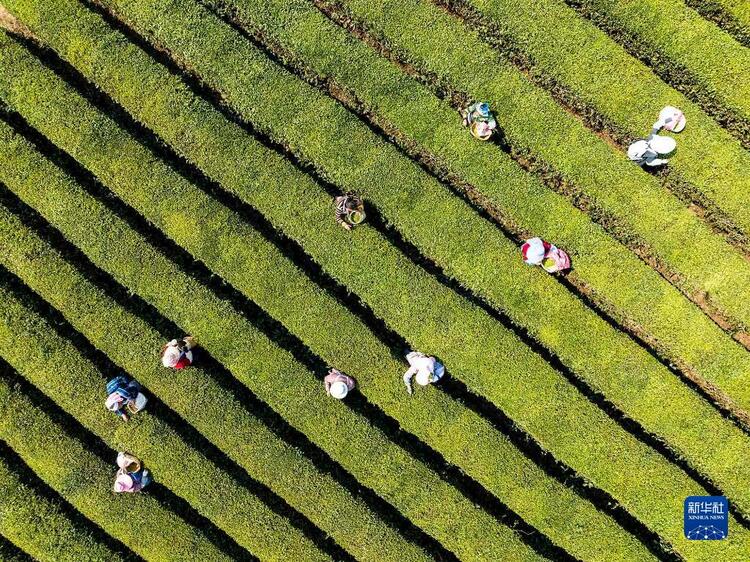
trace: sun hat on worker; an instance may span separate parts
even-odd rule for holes
[[[675,140],[671,137],[655,135],[648,142],[650,148],[661,155],[665,155],[669,154],[675,150],[677,144]]]
[[[131,476],[126,473],[122,472],[118,472],[114,485],[114,492],[125,492],[129,491],[133,489],[135,484],[134,480]]]
[[[659,121],[656,122],[666,130],[675,133],[681,132],[686,127],[686,119],[682,111],[672,106],[665,106],[659,114]]]
[[[123,401],[123,397],[117,392],[112,392],[107,398],[105,402],[106,408],[111,411],[117,411],[120,407]]]
[[[164,351],[162,358],[162,363],[164,367],[172,368],[176,366],[181,356],[181,352],[174,346],[168,346]]]
[[[540,238],[536,237],[528,240],[522,245],[522,253],[524,261],[529,264],[536,265],[540,264],[544,258],[546,252],[544,243]]]
[[[346,397],[348,393],[348,388],[345,382],[341,381],[337,381],[331,384],[329,392],[330,392],[331,396],[340,400]]]

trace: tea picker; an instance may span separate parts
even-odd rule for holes
[[[682,111],[672,106],[666,106],[660,111],[658,120],[653,125],[651,135],[655,135],[663,129],[670,132],[679,133],[686,127],[686,119]]]
[[[139,492],[153,481],[149,471],[143,468],[140,460],[134,456],[124,452],[119,452],[117,458],[118,470],[116,474],[113,489],[114,493],[134,493]]]
[[[490,110],[489,104],[485,102],[476,102],[460,112],[463,119],[463,125],[469,128],[472,135],[479,140],[486,141],[491,137],[497,126],[496,120]]]
[[[673,138],[657,135],[652,135],[645,139],[641,139],[636,141],[629,146],[627,152],[629,159],[642,166],[654,167],[664,165],[668,163],[668,158],[664,158],[674,151],[676,147],[676,142]]]
[[[640,139],[632,143],[627,149],[628,158],[642,166],[654,167],[663,165],[668,163],[668,157],[676,148],[676,142],[673,138],[657,134],[662,130],[679,134],[686,126],[686,119],[682,111],[672,106],[666,106],[660,111],[658,120],[653,124],[651,134],[645,139]]]
[[[129,421],[129,415],[135,414],[143,409],[147,402],[147,398],[141,391],[141,385],[135,380],[124,375],[120,375],[107,382],[106,388],[108,396],[105,402],[106,409],[116,413],[125,421]]]
[[[366,216],[363,201],[359,196],[352,192],[347,192],[346,194],[336,197],[334,201],[336,221],[346,230],[350,230],[354,227],[364,222]]]
[[[194,338],[190,336],[186,336],[178,340],[179,339],[173,339],[163,346],[161,352],[161,360],[164,367],[176,369],[180,369],[192,365],[193,361],[193,350],[196,344]]]
[[[406,354],[406,358],[410,365],[409,370],[403,375],[403,379],[409,394],[413,394],[413,390],[411,381],[416,375],[416,382],[421,386],[426,386],[437,382],[444,376],[445,370],[444,366],[433,357],[427,356],[419,352],[412,351]]]
[[[553,245],[537,237],[525,241],[521,248],[523,258],[524,262],[530,265],[539,265],[549,273],[553,273],[565,270],[571,267],[570,259],[567,253]]]
[[[349,391],[353,390],[357,382],[351,377],[332,367],[324,379],[324,383],[326,391],[329,395],[337,399],[341,400],[345,398]]]

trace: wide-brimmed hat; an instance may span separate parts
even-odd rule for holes
[[[536,265],[541,263],[546,253],[543,240],[537,237],[536,237],[528,240],[522,245],[522,254],[525,262],[529,264]]]
[[[119,393],[113,391],[107,398],[105,402],[106,408],[111,411],[117,411],[120,407],[124,399]]]
[[[677,108],[672,106],[666,106],[661,111],[659,115],[659,121],[666,124],[662,127],[666,130],[675,133],[681,132],[686,127],[686,118],[683,112]]]
[[[168,346],[164,351],[162,355],[162,363],[164,367],[172,368],[176,366],[181,356],[181,352],[174,346]]]
[[[677,143],[674,138],[666,136],[656,135],[648,140],[649,147],[659,154],[662,155],[667,155],[673,152],[676,148]]]
[[[133,489],[135,484],[134,480],[131,476],[126,473],[122,472],[118,472],[115,480],[114,487],[114,492],[124,492],[129,491]]]
[[[341,400],[341,399],[345,398],[348,393],[348,388],[346,384],[342,381],[335,381],[330,387],[329,391],[332,397],[336,398]]]

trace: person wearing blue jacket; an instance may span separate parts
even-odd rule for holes
[[[107,382],[106,388],[108,396],[105,402],[106,409],[116,413],[125,421],[129,421],[129,414],[133,414],[143,409],[147,400],[145,396],[141,393],[141,385],[135,380],[124,375],[120,375]]]

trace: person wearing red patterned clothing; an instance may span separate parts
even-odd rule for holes
[[[192,350],[195,346],[194,338],[190,336],[186,336],[181,339],[174,339],[164,345],[161,351],[161,359],[164,367],[176,369],[182,369],[193,364],[193,354]]]
[[[531,265],[538,265],[545,269],[548,273],[553,273],[571,268],[570,258],[567,253],[551,244],[539,238],[532,238],[524,242],[521,248],[524,262]]]

